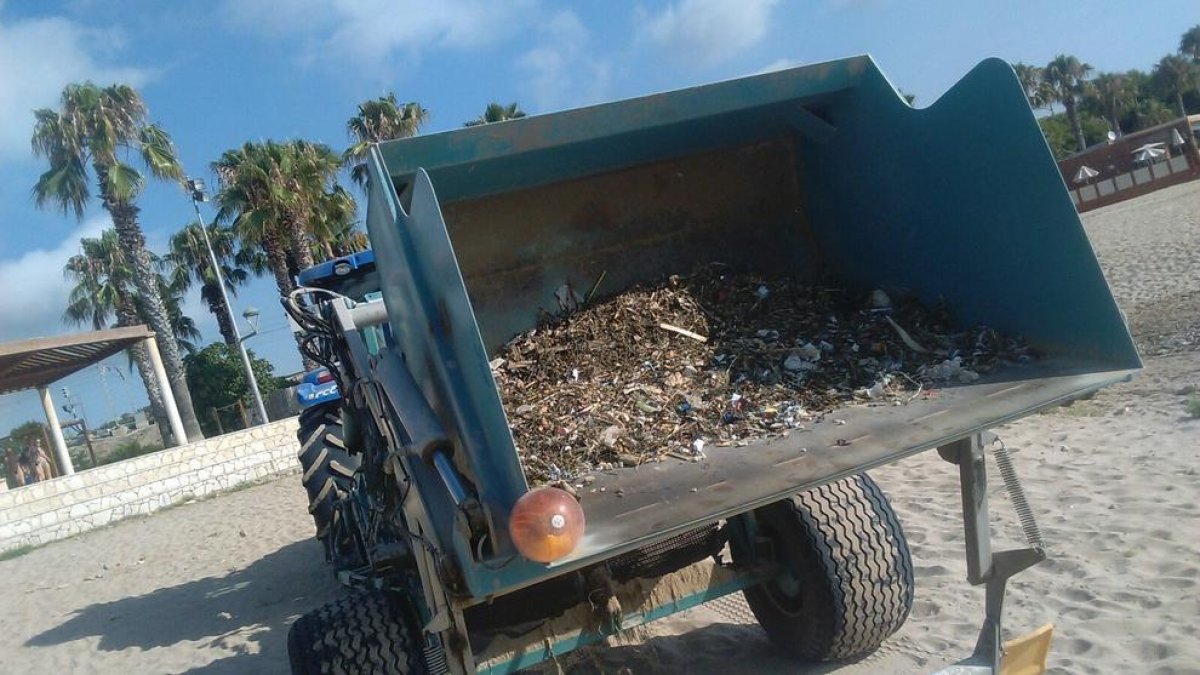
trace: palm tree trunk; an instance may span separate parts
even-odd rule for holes
[[[275,237],[271,236],[263,238],[263,247],[267,255],[268,264],[276,280],[277,288],[281,297],[285,297],[296,287],[289,272],[289,265],[287,253]]]
[[[151,415],[159,430],[164,447],[171,447],[178,444],[173,437],[163,398],[163,393],[154,372],[151,359],[144,343],[139,342],[130,348],[130,356],[144,384],[149,401]],[[136,310],[130,303],[117,308],[117,327],[133,327],[140,323]]]
[[[167,311],[163,302],[142,231],[137,221],[138,208],[130,203],[114,199],[108,192],[107,168],[98,163],[94,165],[100,184],[100,195],[105,208],[109,212],[121,246],[129,261],[134,273],[135,286],[144,302],[151,329],[155,332],[162,354],[163,361],[184,429],[190,440],[200,440],[204,437],[195,414],[178,345],[174,336]]]
[[[206,299],[210,313],[216,318],[219,330],[225,343],[233,350],[238,349],[238,340],[234,332],[229,309],[214,282],[209,282],[202,290],[201,296]]]
[[[1063,101],[1066,111],[1072,132],[1075,138],[1080,151],[1086,150],[1086,142],[1079,121],[1073,96],[1067,96]]]
[[[1187,112],[1182,95],[1182,91],[1176,90],[1176,99],[1179,109],[1181,117],[1187,118]]]
[[[304,228],[297,224],[289,224],[288,228],[289,242],[288,240],[289,253],[296,265],[299,271],[312,267],[314,264],[314,259],[310,248],[305,240]]]

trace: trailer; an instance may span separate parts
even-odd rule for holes
[[[1008,63],[985,60],[927,109],[909,107],[869,56],[861,56],[639,98],[379,144],[370,152],[368,226],[381,299],[364,303],[328,288],[301,288],[284,303],[308,334],[310,354],[335,376],[341,399],[308,409],[301,421],[303,479],[327,556],[353,593],[296,621],[288,640],[293,671],[510,673],[726,594],[742,592],[770,638],[784,651],[804,660],[840,659],[867,653],[900,628],[912,604],[912,568],[899,520],[866,470],[933,448],[959,469],[969,583],[986,586],[987,607],[977,645],[954,672],[1002,672],[1001,614],[1006,579],[1045,558],[1041,540],[1007,455],[997,454],[1002,476],[1023,516],[1029,547],[993,552],[988,534],[987,430],[1130,378],[1142,365],[1028,103]],[[965,324],[983,323],[1031,343],[1039,359],[1005,365],[970,383],[953,383],[902,406],[851,406],[799,433],[734,448],[710,448],[701,462],[668,462],[597,472],[577,499],[553,488],[529,489],[489,361],[510,337],[534,327],[564,284],[596,289],[597,298],[716,259],[741,270],[829,278],[860,292],[882,289],[948,304]],[[1046,632],[1009,655],[1008,666],[1046,647]]]

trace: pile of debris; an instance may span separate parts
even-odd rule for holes
[[[634,287],[604,302],[585,307],[512,339],[492,364],[529,483],[570,482],[591,471],[638,464],[666,457],[700,459],[706,446],[743,445],[754,439],[783,435],[845,405],[903,405],[931,389],[951,383],[969,383],[1003,363],[1033,358],[1025,344],[984,327],[955,331],[946,307],[929,308],[876,290],[865,297],[832,286],[803,284],[791,279],[736,274],[721,265],[708,265],[688,276],[674,276],[662,282]]]

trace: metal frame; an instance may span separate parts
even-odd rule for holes
[[[1008,579],[1047,558],[1044,549],[1036,546],[1027,548],[993,552],[990,539],[990,523],[987,492],[987,474],[983,437],[976,433],[966,438],[939,447],[938,452],[946,461],[958,465],[969,584],[985,586],[985,616],[973,654],[955,665],[959,670],[946,669],[940,672],[946,675],[957,673],[999,673],[1002,657],[1001,626],[1006,587]]]

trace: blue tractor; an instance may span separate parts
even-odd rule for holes
[[[325,289],[359,301],[372,301],[380,299],[378,276],[376,271],[374,254],[370,249],[324,262],[302,271],[297,278],[299,285],[304,287]],[[296,393],[302,410],[318,405],[340,400],[341,395],[335,378],[328,368],[322,367],[307,373],[297,388]]]
[[[1000,672],[1002,603],[1008,578],[1045,558],[1039,535],[1026,517],[1028,547],[993,552],[989,537],[985,431],[1133,376],[1141,362],[1018,80],[1007,62],[986,60],[926,110],[911,109],[869,56],[862,56],[629,100],[378,144],[370,150],[367,225],[373,251],[327,262],[305,272],[284,305],[303,331],[303,351],[327,369],[312,375],[300,429],[302,479],[327,557],[351,593],[296,620],[288,634],[292,672],[510,673],[726,594],[740,593],[779,650],[806,662],[851,658],[870,652],[902,626],[913,604],[913,564],[896,514],[866,470],[936,448],[960,483],[969,582],[986,586],[986,613],[974,652],[956,672]],[[747,271],[834,280],[855,294],[897,287],[928,303],[943,301],[963,320],[1022,336],[1040,355],[897,406],[851,405],[795,434],[707,450],[702,460],[619,466],[573,477],[586,491],[530,486],[490,364],[509,339],[535,328],[564,285],[594,282],[598,300],[713,260]],[[1015,505],[1025,504],[1005,456],[995,453]]]
[[[328,558],[333,562],[346,547],[337,548],[330,536],[331,526],[340,519],[335,505],[351,492],[354,474],[361,464],[355,454],[347,449],[344,439],[342,396],[335,370],[325,366],[307,373],[295,391],[301,408],[299,437],[302,447],[299,455],[302,471],[302,480],[310,501],[309,511],[315,522],[318,537],[326,546]],[[323,262],[300,272],[297,278],[300,287],[363,304],[381,303],[374,255],[371,249]],[[386,340],[387,326],[364,330],[364,342],[371,353],[377,352],[381,340]]]

